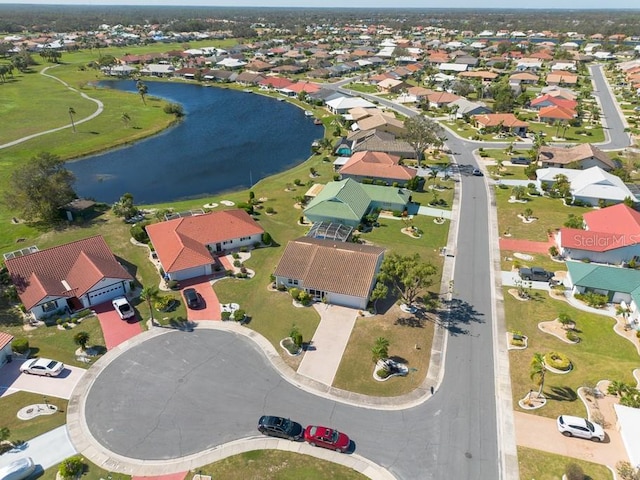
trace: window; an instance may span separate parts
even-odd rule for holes
[[[58,306],[56,300],[55,300],[44,303],[41,307],[43,312],[50,312],[56,310]]]

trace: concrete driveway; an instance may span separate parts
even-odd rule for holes
[[[182,292],[187,288],[194,288],[199,296],[201,306],[197,309],[193,309],[187,308],[187,319],[191,321],[216,320],[221,320],[221,315],[220,304],[210,282],[209,277],[199,277],[197,278],[180,282],[182,299],[185,305],[187,305]]]
[[[528,414],[521,412],[514,412],[516,432],[517,445],[553,453],[567,457],[571,457],[601,464],[608,465],[613,468],[618,461],[628,461],[625,448],[620,435],[613,427],[605,429],[606,437],[603,443],[577,438],[565,437],[558,432],[555,419]]]
[[[31,457],[36,465],[38,465],[44,470],[57,465],[65,459],[77,453],[71,442],[65,424],[44,434],[27,441],[24,445],[19,448],[15,448],[3,454],[0,458],[0,468],[16,460],[24,458]]]
[[[311,348],[306,351],[298,369],[298,373],[330,386],[333,381],[348,342],[358,314],[358,310],[327,304],[317,303],[313,305],[321,316],[321,320],[312,339]]]
[[[47,396],[69,399],[73,390],[84,374],[86,370],[82,368],[70,366],[66,366],[63,372],[58,377],[46,377],[21,373],[19,369],[24,360],[20,359],[14,359],[13,363],[5,364],[0,370],[0,396],[4,396],[20,390],[26,391]]]
[[[133,337],[141,333],[142,329],[139,323],[139,319],[136,317],[126,320],[121,319],[112,306],[111,302],[106,302],[93,307],[98,317],[105,341],[106,348],[110,350]]]

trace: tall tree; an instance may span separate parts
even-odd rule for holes
[[[148,286],[143,288],[140,294],[140,299],[146,302],[150,312],[151,319],[152,325],[154,322],[154,316],[152,303],[155,298],[157,298],[158,292],[157,288],[152,286]]]
[[[392,253],[385,258],[382,264],[378,278],[378,282],[390,284],[405,304],[412,305],[425,290],[433,284],[433,277],[437,271],[436,267],[432,264],[423,262],[417,253],[410,256],[403,256],[396,253]]]
[[[537,395],[540,397],[543,391],[546,371],[546,367],[544,361],[544,356],[539,353],[535,353],[531,361],[530,366],[530,377],[536,384],[539,388]]]
[[[57,156],[47,152],[43,152],[32,158],[12,173],[7,191],[4,196],[4,201],[10,209],[17,210],[22,217],[29,221],[39,219],[48,223],[54,221],[59,215],[59,208],[77,197],[72,187],[76,177],[64,167],[65,163]]]
[[[144,105],[146,105],[146,101],[145,97],[148,92],[148,88],[146,84],[139,80],[136,84],[136,88],[139,94],[140,95]]]
[[[429,146],[437,143],[439,137],[444,135],[444,131],[438,123],[422,115],[417,115],[407,119],[404,123],[405,132],[404,136],[407,141],[414,149],[416,153],[419,166],[424,156],[424,152]]]
[[[68,113],[70,118],[73,132],[76,133],[76,129],[74,121],[74,116],[76,113],[73,107],[69,107],[68,109]]]

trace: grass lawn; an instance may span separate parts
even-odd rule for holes
[[[363,480],[367,477],[347,467],[306,455],[277,450],[256,450],[233,456],[212,464],[195,469],[187,474],[187,479],[191,479],[194,474],[208,475],[214,479],[235,480],[295,480],[299,479],[312,480],[328,479]],[[84,480],[103,480],[109,475],[112,480],[129,480],[130,476],[109,472],[89,463],[87,470],[80,478]],[[57,468],[49,468],[40,479],[45,480],[55,480]]]
[[[509,351],[514,408],[518,410],[517,402],[525,396],[529,390],[537,388],[530,378],[530,363],[535,352],[545,354],[555,350],[568,356],[574,367],[570,373],[563,375],[548,373],[545,377],[544,393],[548,400],[547,405],[540,409],[526,412],[547,417],[554,418],[561,414],[586,416],[585,406],[577,397],[577,389],[582,386],[593,385],[602,379],[616,380],[631,384],[636,384],[631,373],[638,363],[638,354],[631,342],[617,335],[612,329],[615,322],[612,318],[585,312],[574,308],[564,301],[551,299],[546,292],[534,292],[534,299],[525,302],[517,300],[505,288],[503,293],[507,331],[519,331],[528,337],[528,348],[524,350],[513,350]],[[566,313],[576,321],[576,327],[581,341],[577,344],[569,344],[538,329],[538,322],[554,320],[561,313]]]
[[[422,383],[429,365],[431,346],[435,329],[433,322],[402,313],[397,305],[392,305],[382,314],[371,317],[358,317],[333,384],[334,387],[374,396],[396,396],[411,392]],[[371,350],[378,336],[389,340],[389,356],[407,364],[411,372],[405,377],[393,377],[381,383],[373,379],[374,364],[372,358]]]
[[[85,319],[74,327],[64,330],[60,330],[57,325],[49,326],[41,326],[29,331],[25,331],[21,325],[7,326],[2,325],[2,330],[12,335],[17,338],[22,337],[28,338],[31,351],[31,356],[36,356],[50,358],[60,361],[68,365],[72,365],[87,368],[86,364],[76,361],[75,352],[78,347],[74,342],[73,337],[77,332],[82,331],[87,332],[90,337],[88,346],[105,346],[104,338],[100,326],[99,322],[96,316],[92,316]]]
[[[498,212],[499,232],[509,231],[514,239],[526,239],[534,241],[546,241],[548,237],[548,230],[553,231],[563,226],[567,219],[569,214],[582,215],[591,209],[587,207],[564,206],[562,199],[554,199],[547,197],[526,197],[530,200],[525,204],[508,202],[511,192],[510,188],[504,189],[496,188],[495,193]],[[523,213],[525,209],[531,209],[537,220],[529,224],[525,224],[517,215]]]
[[[344,86],[343,88],[350,89],[359,92],[371,94],[378,93],[378,89],[375,85],[371,85],[363,83],[352,82]]]
[[[547,255],[526,253],[534,258],[530,261],[524,261],[515,257],[514,256],[515,251],[505,250],[501,250],[501,270],[511,270],[514,265],[524,267],[538,266],[550,271],[566,271],[567,269],[564,262],[557,262],[553,260]]]
[[[22,391],[20,391],[12,394],[0,397],[0,409],[4,412],[3,415],[2,427],[7,427],[10,431],[10,436],[9,440],[13,442],[26,441],[58,427],[66,423],[66,417],[67,401],[63,399],[47,396],[47,401],[50,405],[54,405],[59,409],[56,413],[49,415],[40,415],[28,420],[20,420],[17,416],[18,411],[24,407],[35,404],[44,404],[44,397],[38,394]]]
[[[520,471],[520,478],[524,480],[562,480],[568,464],[578,464],[583,470],[585,474],[585,480],[606,480],[614,478],[610,470],[606,466],[594,463],[562,456],[524,447],[518,447],[518,456]]]

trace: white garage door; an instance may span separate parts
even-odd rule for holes
[[[116,297],[125,295],[124,284],[121,282],[98,290],[93,291],[88,294],[90,305],[95,305],[112,299]]]

